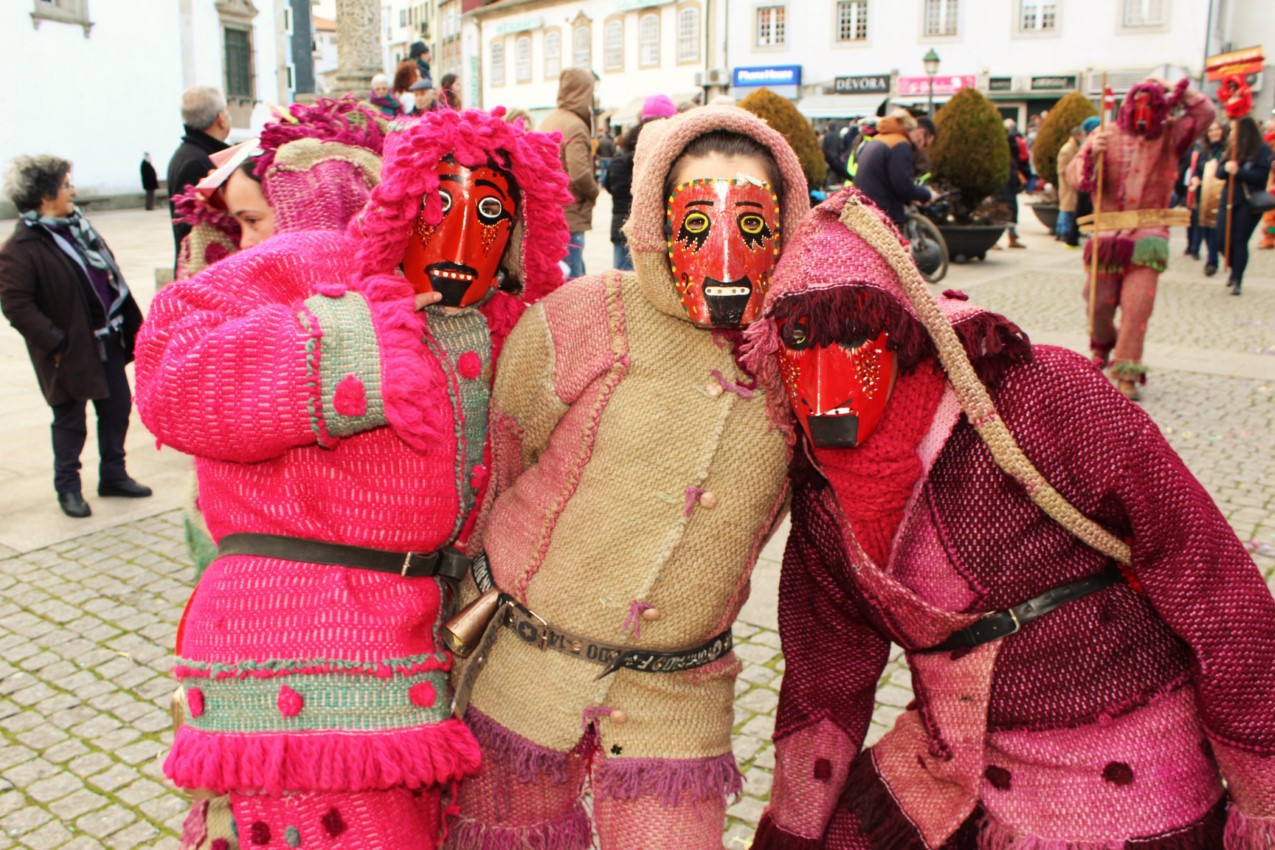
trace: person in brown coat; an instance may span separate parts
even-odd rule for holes
[[[123,367],[132,360],[133,342],[143,318],[108,247],[74,206],[75,192],[70,179],[71,162],[52,156],[26,156],[15,159],[5,179],[5,193],[21,213],[14,233],[0,250],[0,309],[25,340],[41,389],[54,413],[52,428],[56,490],[61,508],[69,517],[82,518],[92,513],[81,494],[79,457],[87,436],[85,402],[92,399],[96,411],[100,461],[98,493],[103,496],[145,497],[152,491],[127,476],[124,443],[132,407],[131,391]]]
[[[576,201],[565,209],[570,235],[570,245],[566,261],[568,269],[566,278],[570,280],[585,275],[583,255],[585,232],[591,230],[592,213],[595,201],[599,193],[599,185],[594,175],[592,151],[592,107],[595,79],[591,71],[581,68],[571,68],[563,71],[560,78],[558,107],[545,118],[540,132],[561,132],[561,158],[563,167],[570,179],[570,189]]]

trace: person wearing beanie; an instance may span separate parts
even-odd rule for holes
[[[138,344],[138,407],[147,426],[163,443],[196,457],[200,505],[218,550],[181,618],[175,653],[186,714],[163,768],[174,785],[228,796],[240,841],[246,846],[437,847],[443,788],[477,770],[480,752],[469,730],[450,714],[449,654],[437,638],[450,583],[465,572],[474,508],[489,478],[486,444],[487,399],[502,344],[524,308],[561,283],[557,262],[566,245],[565,178],[557,173],[557,141],[506,123],[498,110],[432,113],[397,127],[386,139],[380,180],[344,235],[322,230],[281,233],[160,291]],[[333,159],[326,170],[296,175],[299,180],[354,181],[363,164]],[[286,167],[276,162],[280,192],[267,168],[263,185],[279,216],[293,196]],[[193,843],[203,841],[197,824],[189,823]]]
[[[757,117],[736,107],[709,107],[645,124],[637,154],[631,214],[625,229],[637,271],[612,271],[575,280],[527,312],[509,338],[492,397],[492,484],[478,524],[484,554],[462,594],[494,604],[493,624],[457,676],[458,705],[483,750],[480,772],[462,785],[448,848],[539,847],[579,850],[592,846],[595,827],[602,850],[639,847],[720,848],[728,798],[740,790],[741,778],[731,751],[734,681],[740,665],[731,651],[730,627],[748,594],[750,569],[785,507],[787,449],[772,416],[787,416],[781,400],[760,390],[738,360],[740,333],[762,302],[774,261],[809,207],[801,164],[782,137]],[[592,818],[581,797],[590,777]]]
[[[1016,325],[950,291],[935,300],[887,216],[854,190],[845,190],[814,209],[782,256],[761,319],[749,329],[746,360],[764,387],[783,388],[794,413],[791,521],[780,581],[779,624],[786,665],[775,726],[776,767],[770,801],[753,843],[754,850],[919,848],[1259,850],[1275,838],[1275,599],[1240,540],[1148,416],[1125,398],[1082,356],[1053,346],[1033,345]],[[877,744],[861,750],[892,643],[905,651],[916,698]]]
[[[1154,217],[1168,209],[1177,167],[1184,153],[1207,129],[1217,112],[1209,98],[1191,88],[1185,78],[1173,87],[1158,78],[1150,78],[1134,86],[1125,97],[1115,125],[1092,132],[1062,177],[1075,189],[1091,193],[1097,192],[1097,161],[1105,161],[1102,196],[1094,201],[1103,216],[1127,211],[1139,219],[1136,226],[1104,227],[1086,245],[1083,253],[1086,273],[1085,297],[1089,307],[1092,357],[1095,367],[1107,370],[1123,394],[1134,401],[1140,397],[1147,370],[1141,358],[1160,273],[1168,266],[1168,226]],[[1096,291],[1091,293],[1090,257],[1098,249]],[[1119,329],[1114,322],[1117,309],[1120,313]]]
[[[557,107],[546,116],[540,128],[543,133],[561,133],[561,166],[569,178],[573,201],[565,211],[571,235],[569,250],[565,257],[567,280],[585,275],[584,253],[585,232],[592,230],[592,213],[599,190],[594,168],[592,149],[593,94],[596,79],[589,69],[575,67],[564,70],[560,77]]]
[[[677,107],[667,95],[657,94],[649,96],[645,100],[640,115],[641,120],[653,118],[669,118],[679,113]]]

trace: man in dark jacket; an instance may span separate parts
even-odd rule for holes
[[[928,202],[937,196],[931,189],[916,184],[916,164],[915,151],[924,151],[934,139],[931,123],[921,126],[906,110],[898,110],[878,120],[876,134],[857,156],[858,165],[853,184],[876,203],[900,229],[906,220],[905,206],[913,201]]]
[[[231,130],[230,118],[224,97],[218,89],[207,86],[194,86],[183,92],[181,110],[184,129],[183,139],[170,160],[167,172],[167,187],[175,246],[174,268],[182,239],[192,230],[190,225],[177,221],[173,199],[207,175],[214,167],[209,155],[228,148],[225,142]]]
[[[835,122],[831,122],[828,127],[821,143],[822,150],[828,169],[827,182],[829,186],[838,188],[853,179],[846,169],[846,156],[849,151],[852,140],[848,134],[843,134],[841,126]]]
[[[561,73],[557,108],[548,114],[539,130],[546,133],[558,131],[561,135],[561,159],[564,170],[570,178],[570,190],[576,200],[564,209],[571,237],[567,259],[567,280],[585,275],[583,255],[585,232],[591,230],[592,212],[600,187],[594,175],[591,137],[593,93],[595,81],[592,71],[581,68],[568,68]]]
[[[159,186],[158,177],[149,153],[145,151],[140,167],[140,174],[142,186],[146,194],[145,209],[149,211],[154,209],[155,194]]]
[[[24,338],[39,384],[54,413],[52,428],[56,489],[60,506],[69,517],[83,518],[91,513],[81,494],[79,457],[87,436],[85,401],[94,401],[100,457],[98,493],[102,496],[146,497],[152,492],[129,477],[125,468],[125,440],[132,406],[131,391],[125,373],[143,317],[108,247],[75,207],[70,163],[53,155],[16,158],[5,182],[6,193],[22,215],[14,233],[0,250],[0,309]]]

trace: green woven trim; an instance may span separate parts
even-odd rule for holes
[[[441,649],[435,654],[422,654],[370,662],[322,658],[250,660],[234,663],[209,663],[178,659],[177,666],[184,668],[197,677],[236,677],[261,673],[282,676],[320,670],[346,675],[353,674],[377,675],[387,673],[394,675],[428,664],[447,664],[447,655]]]
[[[1136,240],[1130,265],[1142,266],[1162,273],[1167,267],[1169,256],[1169,244],[1167,238],[1161,237],[1147,236]]]
[[[216,547],[208,533],[187,514],[183,513],[183,524],[185,540],[195,568],[195,578],[196,584],[208,566],[216,556]]]
[[[369,307],[362,296],[348,292],[337,298],[317,295],[305,300],[304,305],[318,320],[322,338],[320,342],[318,367],[323,425],[329,435],[336,437],[350,436],[386,424],[381,388],[380,351]],[[334,406],[334,397],[341,382],[351,376],[362,384],[367,409],[362,415],[349,416],[339,413]]]
[[[220,733],[261,733],[339,731],[346,732],[382,732],[438,723],[450,716],[450,698],[446,673],[441,670],[388,678],[326,674],[271,678],[185,679],[184,684],[188,706],[202,704],[202,713],[186,721],[197,730]],[[432,693],[432,705],[415,705],[410,694],[412,687],[424,684]],[[190,691],[197,689],[201,696],[192,701]]]
[[[1113,361],[1107,369],[1112,376],[1127,379],[1137,379],[1148,373],[1149,368],[1141,362],[1123,361]]]

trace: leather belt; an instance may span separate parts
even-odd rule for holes
[[[497,624],[510,629],[522,640],[543,650],[552,650],[604,666],[596,678],[600,679],[622,668],[647,672],[672,673],[704,666],[726,655],[733,647],[733,635],[730,627],[700,645],[676,651],[657,651],[622,647],[598,642],[557,629],[509,595],[501,592],[496,617]],[[495,587],[485,555],[479,555],[472,562],[471,573],[480,592],[485,592]]]
[[[954,632],[944,641],[936,646],[915,651],[923,653],[939,652],[971,648],[1015,634],[1026,624],[1056,609],[1065,604],[1116,584],[1123,580],[1123,575],[1116,563],[1111,563],[1104,572],[1049,590],[1021,604],[987,614],[971,626]]]
[[[242,555],[273,558],[298,562],[365,569],[408,577],[439,577],[460,581],[470,569],[470,559],[454,548],[448,547],[432,552],[394,552],[271,534],[237,533],[224,536],[218,543],[217,556]]]

